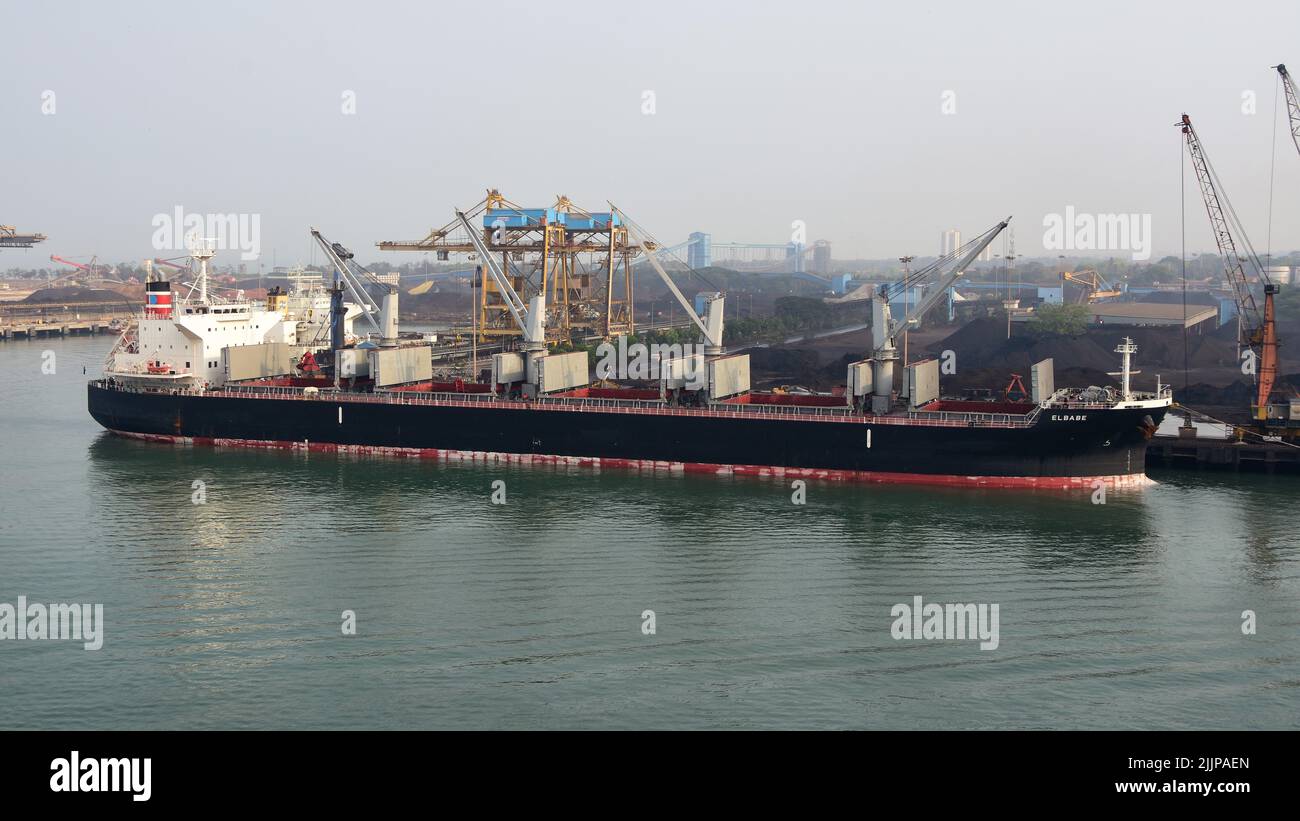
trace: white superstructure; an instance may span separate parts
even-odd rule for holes
[[[1132,376],[1141,372],[1132,368],[1132,359],[1138,350],[1131,337],[1125,337],[1113,352],[1121,354],[1121,370],[1107,375],[1120,377],[1121,382],[1119,390],[1109,387],[1091,386],[1084,390],[1070,389],[1056,391],[1042,406],[1049,408],[1069,408],[1079,406],[1102,406],[1119,410],[1128,409],[1158,409],[1170,407],[1173,402],[1171,385],[1162,384],[1158,374],[1154,393],[1132,390]]]
[[[198,277],[182,297],[169,283],[154,281],[146,284],[146,305],[135,321],[125,330],[105,361],[105,376],[131,382],[191,388],[223,385],[226,376],[223,350],[232,347],[278,343],[302,346],[303,351],[329,348],[330,294],[319,282],[284,293],[277,289],[264,301],[219,299],[208,293],[208,262],[214,253],[210,243],[195,244],[190,254],[198,263]],[[344,330],[350,333],[351,320],[360,310],[348,303]]]

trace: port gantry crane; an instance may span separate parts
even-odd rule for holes
[[[1226,212],[1221,201],[1222,184],[1206,154],[1202,143],[1188,115],[1184,113],[1176,126],[1181,128],[1219,251],[1224,261],[1225,274],[1232,288],[1241,323],[1240,342],[1249,348],[1256,361],[1257,386],[1255,400],[1251,407],[1251,416],[1261,428],[1267,428],[1270,418],[1282,419],[1285,432],[1285,421],[1290,412],[1280,414],[1281,405],[1270,415],[1270,402],[1277,374],[1277,349],[1279,344],[1274,321],[1274,298],[1280,288],[1270,281],[1226,195],[1222,197],[1227,204]],[[1261,313],[1246,275],[1245,268],[1247,261],[1254,267],[1264,287],[1264,307]],[[1235,226],[1247,256],[1239,252],[1231,229]]]
[[[31,248],[37,243],[44,242],[48,238],[41,233],[19,234],[14,226],[6,225],[0,225],[0,248]]]
[[[1282,83],[1287,106],[1289,126],[1292,139],[1298,151],[1300,151],[1300,95],[1291,76],[1283,63],[1276,66]]]
[[[430,231],[422,240],[378,242],[380,250],[433,251],[441,262],[451,259],[451,254],[468,254],[478,262],[491,256],[515,293],[526,299],[540,293],[550,314],[545,326],[552,342],[592,334],[607,336],[633,333],[632,260],[640,250],[629,242],[626,230],[611,213],[586,212],[562,194],[547,208],[524,208],[510,201],[496,189],[489,189],[485,198],[448,224]],[[510,306],[510,298],[484,262],[476,273],[477,333],[481,341],[522,336]],[[479,235],[479,241],[460,236],[466,232]]]

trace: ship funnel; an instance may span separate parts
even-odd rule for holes
[[[145,314],[147,318],[168,318],[172,316],[172,295],[170,281],[157,280],[146,283],[146,297]]]

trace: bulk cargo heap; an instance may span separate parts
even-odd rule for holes
[[[548,352],[545,292],[522,297],[488,244],[501,217],[489,210],[477,226],[461,211],[456,216],[483,264],[481,276],[505,297],[505,307],[521,334],[517,349],[493,354],[490,380],[434,382],[430,347],[398,343],[395,288],[377,298],[347,250],[312,233],[334,265],[328,347],[314,348],[279,328],[281,314],[187,299],[170,306],[173,295],[154,282],[137,337],[115,350],[103,378],[89,383],[89,412],[102,426],[119,435],[161,442],[425,456],[435,458],[904,483],[1056,488],[1143,484],[1146,444],[1172,402],[1167,386],[1145,394],[1131,389],[1133,344],[1121,344],[1120,386],[1055,389],[1051,359],[1033,368],[1032,402],[958,401],[939,397],[939,361],[904,362],[896,391],[897,338],[931,309],[974,259],[1008,225],[1005,221],[930,266],[925,273],[942,283],[902,318],[892,316],[887,292],[872,298],[873,355],[848,366],[845,387],[832,393],[803,395],[750,390],[748,355],[727,354],[722,344],[724,295],[711,294],[699,315],[656,259],[655,244],[613,206],[608,213],[587,215],[635,238],[640,251],[702,334],[698,353],[657,363],[658,388],[593,386],[587,353]],[[374,327],[373,340],[350,344],[344,325],[353,308]],[[344,309],[345,290],[355,303]]]

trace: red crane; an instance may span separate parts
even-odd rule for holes
[[[94,275],[96,271],[95,264],[97,257],[92,257],[91,262],[87,264],[78,263],[55,255],[50,256],[51,261],[58,262],[88,273]]]
[[[52,287],[54,283],[77,276],[81,273],[85,273],[87,282],[101,277],[98,266],[96,265],[97,257],[92,257],[89,264],[78,263],[55,255],[50,255],[51,261],[61,263],[73,267],[76,271],[47,280],[42,287]]]
[[[156,265],[161,265],[181,270],[189,270],[189,265],[181,265],[176,263],[169,259],[153,258],[152,263]]]
[[[1280,76],[1287,105],[1291,137],[1298,151],[1300,151],[1300,96],[1292,79],[1284,64],[1280,64],[1275,67]]]
[[[1268,407],[1277,375],[1277,348],[1279,343],[1274,322],[1274,298],[1279,289],[1268,277],[1225,194],[1222,199],[1228,204],[1226,212],[1221,202],[1222,185],[1187,114],[1183,114],[1177,125],[1182,130],[1219,250],[1224,262],[1226,276],[1232,288],[1242,323],[1240,341],[1256,353],[1258,378],[1255,401],[1251,409],[1252,418],[1264,424],[1268,418]],[[1245,272],[1247,259],[1251,262],[1264,286],[1264,309],[1261,315]],[[1238,231],[1248,258],[1239,253],[1229,224]]]

